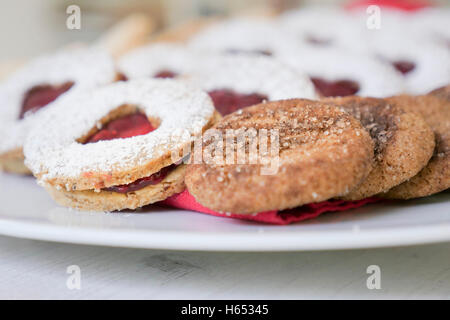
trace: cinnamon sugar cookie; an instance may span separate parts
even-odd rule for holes
[[[433,130],[435,135],[436,145],[433,155],[426,167],[415,176],[384,194],[380,196],[393,199],[408,199],[422,197],[437,193],[450,188],[450,100],[448,100],[448,87],[440,90],[432,93],[434,95],[413,96],[401,96],[393,97],[387,100],[398,105],[407,110],[417,112],[421,115]],[[434,96],[444,97],[443,100]]]
[[[371,98],[345,97],[324,100],[348,112],[360,121],[370,134],[375,144],[375,159],[373,168],[369,175],[363,183],[342,198],[346,200],[360,200],[384,192],[416,175],[428,162],[433,153],[434,147],[434,135],[432,130],[418,114],[410,112],[402,108],[400,104],[390,100]]]
[[[38,183],[48,189],[55,200],[61,204],[79,209],[109,211],[113,210],[132,209],[161,200],[184,189],[183,179],[184,169],[172,155],[177,155],[214,122],[215,110],[210,99],[206,93],[171,80],[144,79],[117,83],[94,90],[72,95],[63,100],[52,105],[33,128],[25,143],[24,150],[27,165],[38,179]]]
[[[231,145],[205,139],[203,146],[203,155],[211,160],[190,164],[187,169],[185,182],[189,191],[199,203],[215,211],[247,214],[271,210],[278,210],[296,207],[303,204],[322,201],[345,194],[363,181],[370,171],[373,154],[373,143],[369,135],[355,118],[333,106],[311,100],[290,100],[271,102],[250,107],[228,115],[204,135],[222,133]],[[239,162],[238,144],[234,144],[241,131],[247,132],[247,129],[258,134],[258,138],[253,134],[244,142],[242,151],[247,161]],[[272,165],[277,164],[275,171],[263,172],[264,168],[268,163]],[[224,159],[215,155],[222,153],[226,154],[230,150],[234,150],[224,163]],[[263,139],[263,134],[269,132],[272,138]],[[235,130],[235,136],[229,136],[231,128]],[[251,150],[258,150],[258,154],[252,156]],[[236,160],[231,164],[228,159]],[[219,145],[218,149],[210,148]],[[265,146],[264,140],[270,145]],[[279,152],[272,153],[273,149]]]
[[[22,147],[26,136],[43,109],[73,92],[84,89],[92,88],[115,81],[116,75],[113,60],[108,54],[100,50],[91,48],[72,48],[38,58],[29,63],[6,79],[0,85],[0,137],[0,165],[4,170],[19,173],[29,173],[23,162]]]

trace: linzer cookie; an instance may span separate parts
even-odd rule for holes
[[[306,75],[300,71],[292,69],[273,58],[269,57],[241,54],[236,55],[211,55],[202,59],[197,59],[195,66],[184,79],[208,92],[212,99],[216,108],[223,116],[243,108],[261,103],[265,101],[270,101],[299,98],[313,99],[317,97],[312,83]]]
[[[174,78],[185,74],[191,69],[195,57],[194,53],[183,45],[172,43],[155,43],[134,50],[123,56],[118,62],[118,68],[120,72],[126,79],[147,78],[155,77],[156,78]]]
[[[373,168],[364,182],[342,198],[346,200],[360,200],[388,190],[414,176],[424,168],[433,154],[435,144],[433,132],[421,116],[402,108],[399,103],[382,99],[353,97],[345,97],[324,100],[348,112],[360,121],[372,138],[375,145],[374,164]]]
[[[184,189],[184,168],[173,155],[179,155],[199,135],[213,123],[215,112],[211,100],[207,94],[171,80],[157,79],[147,79],[117,83],[94,90],[73,95],[51,107],[33,128],[25,144],[24,151],[27,165],[38,179],[39,184],[45,187],[56,201],[62,205],[79,209],[107,211],[137,208],[166,198]]]
[[[115,81],[116,75],[113,60],[109,55],[100,50],[89,48],[72,48],[38,58],[29,63],[0,84],[0,134],[2,138],[0,142],[0,167],[7,171],[18,173],[29,173],[29,169],[24,166],[22,148],[26,136],[43,109],[61,99],[68,94],[78,90],[92,88]]]
[[[242,53],[260,56],[278,56],[280,52],[293,49],[292,44],[296,42],[296,39],[280,29],[275,21],[271,19],[265,18],[238,17],[226,20],[212,25],[199,32],[190,39],[188,45],[193,48],[208,51],[231,54],[240,54]]]
[[[319,202],[346,194],[360,184],[370,172],[372,163],[374,146],[371,138],[360,122],[347,113],[334,106],[309,100],[295,99],[255,105],[229,115],[205,133],[203,147],[203,156],[208,158],[201,163],[194,162],[188,166],[185,180],[188,190],[200,204],[215,211],[245,214],[292,208],[305,204]],[[222,135],[227,143],[222,143],[209,137],[216,137]],[[248,138],[238,142],[243,129]],[[231,129],[235,132],[234,136],[230,135]],[[221,154],[227,155],[224,160]]]
[[[292,68],[303,71],[310,76],[319,94],[323,97],[348,96],[353,95],[363,96],[384,97],[393,95],[405,91],[405,83],[400,73],[396,71],[394,67],[387,63],[371,57],[352,53],[342,49],[317,46],[310,46],[300,45],[296,50],[284,52],[280,57],[281,60]]]
[[[399,96],[388,99],[389,101],[398,105],[407,110],[417,112],[422,115],[425,120],[430,126],[435,133],[436,146],[432,157],[425,168],[412,178],[382,195],[384,197],[395,199],[408,199],[422,197],[434,194],[450,188],[450,100],[448,100],[448,87],[432,92],[432,95],[414,96]]]

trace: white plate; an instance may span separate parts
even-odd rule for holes
[[[57,206],[46,193],[31,177],[19,177],[5,174],[0,176],[0,234],[24,238],[83,244],[162,249],[220,251],[288,251],[344,249],[410,245],[450,241],[450,193],[443,193],[436,196],[414,201],[375,204],[341,213],[328,213],[317,219],[288,226],[271,226],[230,219],[214,217],[202,214],[159,207],[154,207],[138,213],[115,213],[79,212]]]

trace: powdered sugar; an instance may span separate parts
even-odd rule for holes
[[[59,85],[66,82],[74,82],[73,87],[67,92],[58,97],[55,102],[65,96],[82,89],[90,88],[109,83],[113,81],[115,77],[114,63],[111,57],[106,53],[97,49],[89,48],[69,49],[35,59],[11,76],[0,85],[0,135],[2,138],[0,142],[0,153],[6,152],[21,147],[30,128],[33,124],[37,115],[41,113],[41,109],[34,114],[27,114],[23,120],[19,120],[19,114],[21,110],[25,93],[30,89],[36,86],[45,84],[52,85]]]
[[[384,97],[401,93],[405,91],[405,84],[402,75],[392,66],[388,63],[383,62],[371,57],[354,54],[350,52],[336,48],[328,48],[304,46],[299,45],[297,49],[293,52],[286,52],[279,58],[284,62],[294,68],[304,72],[313,77],[322,78],[329,81],[346,80],[350,80],[358,82],[360,89],[356,94],[362,96]]]
[[[241,94],[246,94],[259,93],[265,95],[271,100],[279,100],[293,98],[305,98],[312,99],[316,98],[314,87],[308,76],[301,72],[290,68],[272,57],[256,56],[243,54],[237,55],[210,55],[201,61],[197,61],[195,67],[192,72],[182,79],[197,86],[206,91],[210,91],[218,89],[229,89]]]
[[[233,51],[255,53],[262,52],[266,52],[275,56],[280,52],[290,49],[290,45],[295,42],[295,38],[292,38],[280,29],[278,23],[274,20],[262,18],[234,18],[214,25],[195,35],[191,40],[188,45],[193,48],[221,52],[226,52]]]
[[[132,79],[146,77],[152,77],[162,71],[171,71],[180,74],[186,73],[191,67],[194,57],[192,52],[182,45],[170,43],[156,43],[139,48],[132,51],[121,58],[118,63],[119,71],[124,74],[127,78]]]
[[[275,100],[293,98],[316,98],[313,84],[306,75],[283,64],[275,58],[248,54],[237,54],[229,55],[218,52],[199,50],[181,45],[167,44],[154,44],[135,50],[121,59],[119,63],[119,69],[129,78],[148,78],[163,70],[173,71],[179,74],[181,80],[208,91],[219,89],[231,89],[242,94],[251,94],[257,92],[268,96],[270,100]]]
[[[179,148],[201,133],[204,127],[212,117],[214,110],[211,100],[207,94],[173,80],[151,79],[143,79],[116,83],[101,88],[67,96],[51,106],[41,116],[37,125],[33,127],[24,145],[25,162],[34,174],[41,175],[40,182],[57,177],[75,178],[87,172],[113,172],[114,170],[131,169],[135,166],[144,164],[156,157]],[[123,104],[135,105],[150,117],[159,119],[161,123],[156,130],[148,134],[125,139],[119,139],[82,145],[76,141],[96,126],[99,120]]]

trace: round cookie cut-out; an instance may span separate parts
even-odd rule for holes
[[[355,118],[333,106],[310,100],[295,99],[265,103],[243,109],[226,116],[210,130],[205,133],[204,137],[219,131],[226,139],[227,144],[205,139],[203,146],[203,154],[210,155],[209,160],[199,164],[195,163],[188,166],[185,180],[188,190],[200,204],[215,211],[244,214],[292,208],[305,204],[318,202],[344,195],[361,183],[370,172],[373,155],[373,143],[369,135]],[[241,141],[244,149],[238,147],[239,135],[243,128],[254,131],[257,135],[248,135],[246,140]],[[238,162],[237,150],[244,151],[246,162]],[[260,138],[265,131],[273,138]],[[231,156],[224,159],[216,154],[228,155],[231,149]],[[251,154],[249,150],[260,150],[257,154]],[[237,136],[229,136],[233,129]],[[236,149],[233,144],[229,145],[230,141],[235,141]],[[266,147],[261,141],[267,141]],[[250,157],[257,160],[249,161]],[[227,160],[234,159],[235,163]],[[215,145],[219,148],[210,148]]]
[[[324,102],[331,103],[352,115],[361,122],[373,140],[375,147],[374,161],[373,168],[364,182],[342,198],[346,200],[360,200],[386,191],[412,177],[425,167],[433,153],[434,147],[434,135],[431,129],[426,123],[421,116],[403,109],[397,104],[385,99],[350,97],[324,99]]]
[[[44,110],[73,92],[93,88],[116,81],[116,74],[113,59],[106,53],[99,49],[82,47],[63,50],[35,59],[13,74],[0,84],[0,133],[2,137],[0,144],[0,165],[4,170],[16,173],[29,173],[29,169],[24,166],[22,149],[25,139],[31,128]]]
[[[94,90],[73,95],[49,109],[32,131],[25,144],[24,150],[27,165],[38,179],[39,184],[45,187],[56,201],[62,205],[84,210],[110,211],[128,209],[135,209],[154,202],[162,200],[184,189],[184,166],[177,157],[206,129],[215,122],[215,110],[210,99],[206,93],[172,80],[162,79],[143,79],[120,82]]]

